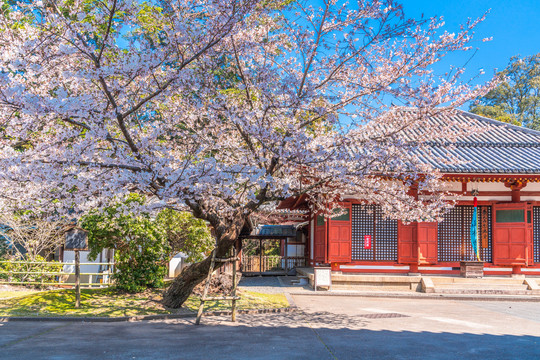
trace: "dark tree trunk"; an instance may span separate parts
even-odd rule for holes
[[[163,304],[168,307],[173,308],[179,308],[187,299],[197,285],[206,279],[211,262],[211,256],[198,263],[193,264],[185,268],[174,280],[165,293],[163,299]],[[242,217],[231,222],[225,226],[221,223],[219,227],[214,227],[218,241],[218,246],[216,252],[216,258],[224,258],[228,256],[230,250],[234,245],[239,236],[241,230],[246,219]],[[214,264],[214,271],[224,264],[219,262]]]
[[[179,308],[189,297],[196,286],[206,278],[211,261],[210,256],[201,262],[191,265],[185,268],[174,280],[165,293],[163,299],[163,304],[168,307],[173,308]]]

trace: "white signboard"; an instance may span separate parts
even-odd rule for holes
[[[320,286],[327,286],[330,291],[331,287],[331,268],[329,267],[315,267],[314,270],[314,290],[317,291],[317,287]]]

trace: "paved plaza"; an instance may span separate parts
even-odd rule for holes
[[[231,323],[228,317],[205,317],[201,326],[194,325],[194,319],[108,323],[72,322],[0,322],[0,359],[252,359],[498,359],[540,359],[540,302],[469,301],[458,300],[368,298],[349,296],[292,295],[300,310],[291,313],[250,315],[240,315],[238,323]]]

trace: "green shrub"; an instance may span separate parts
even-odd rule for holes
[[[179,251],[186,254],[189,262],[201,261],[213,247],[214,242],[209,229],[204,221],[194,218],[190,213],[174,211],[169,209],[163,210],[154,217],[147,213],[135,214],[129,211],[132,206],[144,205],[145,200],[143,196],[132,194],[123,202],[109,207],[100,212],[95,211],[81,219],[81,226],[88,231],[88,238],[90,251],[89,259],[95,259],[103,249],[114,249],[115,271],[112,277],[118,288],[131,292],[136,292],[148,288],[164,287],[163,281],[166,274],[168,260]]]
[[[166,271],[168,248],[165,233],[147,213],[135,214],[129,212],[130,205],[142,205],[145,199],[137,195],[130,195],[126,201],[107,208],[100,212],[96,211],[84,217],[81,221],[81,226],[88,231],[88,239],[90,252],[88,256],[90,260],[95,259],[103,249],[114,249],[115,271],[112,277],[117,287],[129,292],[137,292],[149,288],[162,287]]]
[[[158,224],[165,232],[170,252],[169,257],[173,256],[180,252],[184,253],[187,257],[187,262],[191,263],[203,260],[206,256],[214,247],[215,241],[211,234],[210,230],[205,221],[193,217],[192,213],[176,211],[171,209],[164,209],[157,215],[156,220]]]

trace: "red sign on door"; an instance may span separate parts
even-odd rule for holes
[[[364,235],[364,249],[371,249],[372,243],[372,239],[371,235]]]

